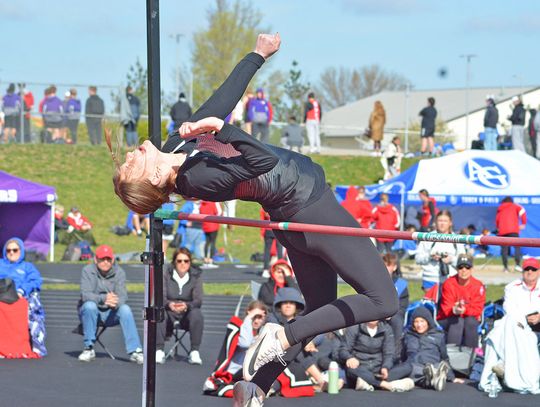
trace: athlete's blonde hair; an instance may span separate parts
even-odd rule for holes
[[[105,135],[106,141],[111,154],[112,159],[115,166],[113,178],[114,189],[116,194],[127,207],[136,213],[141,214],[147,214],[155,212],[164,203],[169,201],[169,195],[174,191],[174,185],[167,185],[161,188],[153,185],[148,179],[132,180],[127,180],[126,174],[121,171],[121,164],[118,157],[118,144],[113,152],[110,130],[106,130]]]

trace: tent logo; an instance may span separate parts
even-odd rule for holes
[[[509,185],[509,175],[505,168],[493,161],[481,158],[475,158],[467,161],[464,168],[464,173],[468,180],[478,185],[492,189],[506,189]]]

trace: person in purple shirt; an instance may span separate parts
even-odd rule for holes
[[[49,88],[50,92],[43,104],[43,117],[47,131],[51,133],[53,143],[61,143],[66,141],[62,136],[61,129],[63,125],[63,103],[61,99],[56,96],[57,88],[53,85]]]
[[[269,128],[273,113],[271,104],[265,97],[264,91],[262,88],[258,88],[256,92],[256,97],[250,101],[248,108],[248,119],[252,124],[252,130],[251,135],[256,138],[260,137],[260,141],[263,143],[269,143],[269,137],[270,135]]]
[[[64,112],[66,120],[66,126],[69,131],[70,135],[71,143],[76,145],[77,141],[77,134],[81,113],[81,101],[77,97],[77,91],[75,88],[71,88],[66,94],[66,97],[69,93],[68,99],[64,103]]]
[[[6,93],[2,99],[3,101],[3,112],[5,116],[5,125],[3,141],[5,143],[15,141],[17,132],[19,126],[21,103],[21,99],[19,95],[15,93],[15,86],[12,82],[8,87]]]

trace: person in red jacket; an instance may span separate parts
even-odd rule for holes
[[[372,221],[372,212],[373,208],[371,202],[366,197],[366,192],[364,186],[360,186],[358,190],[357,200],[359,207],[359,220],[361,227],[365,228],[369,228]]]
[[[439,324],[446,330],[448,344],[464,345],[473,348],[478,347],[478,326],[481,320],[483,309],[485,302],[485,288],[482,282],[472,276],[473,268],[473,257],[467,254],[460,254],[457,260],[457,274],[449,278],[443,283],[442,288],[441,300],[437,317]]]
[[[269,270],[270,266],[271,259],[274,254],[276,255],[278,259],[283,257],[283,247],[277,240],[272,229],[266,228],[261,228],[261,235],[263,239],[264,243],[263,264],[262,278],[269,278],[271,275]],[[260,218],[263,220],[270,220],[270,216],[261,206],[260,211]]]
[[[375,207],[372,212],[372,220],[375,224],[375,229],[388,230],[398,230],[400,225],[400,218],[399,211],[394,206],[389,203],[389,198],[386,193],[382,193],[380,197],[380,204]],[[381,253],[391,253],[391,248],[395,239],[381,238],[376,238],[377,248]]]
[[[213,264],[213,256],[216,252],[216,241],[220,225],[216,223],[204,222],[203,221],[202,228],[206,238],[204,252],[204,262],[206,268],[213,268],[218,266]],[[215,216],[222,216],[222,209],[219,202],[201,201],[200,214],[205,214]]]
[[[436,204],[436,200],[432,197],[429,196],[429,192],[425,189],[419,190],[419,196],[422,202],[422,209],[420,221],[421,231],[429,231],[433,229],[437,213]]]
[[[357,188],[352,185],[347,189],[345,199],[341,202],[341,206],[342,206],[357,220],[359,224],[361,224],[360,215],[360,208],[357,197],[359,192]]]
[[[495,223],[498,231],[498,236],[511,237],[519,237],[519,232],[525,228],[527,222],[526,211],[522,206],[514,203],[512,197],[506,196],[501,202],[497,210],[496,219]],[[521,252],[520,247],[514,247],[515,270],[521,273],[522,269],[520,265],[521,261]],[[508,262],[509,246],[502,246],[501,250],[504,272],[508,272]]]

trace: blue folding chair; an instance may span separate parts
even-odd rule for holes
[[[485,338],[489,332],[492,328],[495,321],[504,317],[505,313],[503,306],[498,302],[490,302],[484,306],[482,314],[481,321],[478,327],[478,333],[483,344]]]

